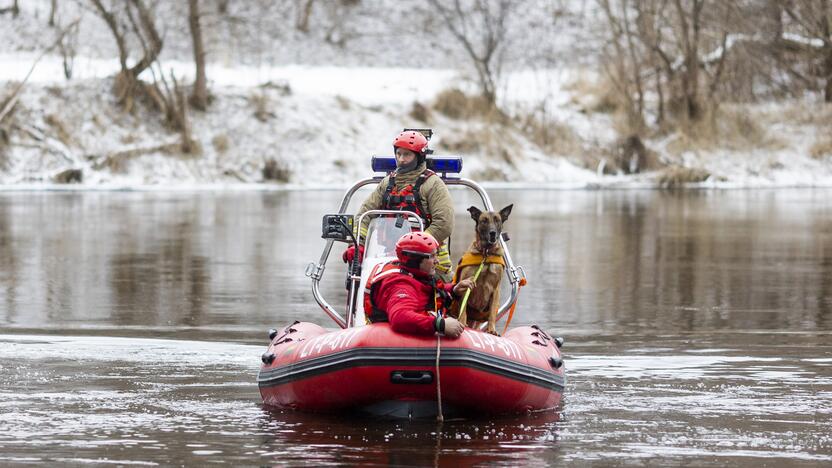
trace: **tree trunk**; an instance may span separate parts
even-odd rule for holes
[[[303,5],[299,10],[296,25],[296,29],[302,32],[307,33],[309,32],[309,20],[313,6],[314,0],[303,0]]]
[[[131,0],[131,2],[139,13],[139,17],[142,29],[147,36],[146,40],[150,43],[146,45],[143,43],[145,50],[144,56],[129,70],[135,80],[136,78],[156,60],[162,48],[163,44],[162,40],[157,31],[151,11],[147,7],[142,0]],[[137,30],[136,35],[140,35]]]
[[[57,0],[51,0],[51,5],[49,18],[48,25],[52,28],[55,24],[55,17],[57,9]]]
[[[665,116],[665,107],[664,96],[661,79],[662,75],[662,70],[658,65],[655,70],[656,90],[657,95],[658,99],[657,106],[657,124],[662,125],[664,124]]]
[[[14,18],[17,18],[19,15],[19,4],[18,0],[14,0],[12,7],[12,13]]]
[[[206,110],[208,103],[207,81],[205,67],[205,53],[200,22],[198,0],[189,0],[189,24],[193,45],[193,49],[196,72],[196,77],[191,98],[191,102],[198,110]]]
[[[826,47],[825,64],[825,77],[826,81],[824,91],[824,101],[828,103],[832,103],[832,46]]]

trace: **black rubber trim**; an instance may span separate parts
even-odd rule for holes
[[[258,372],[257,380],[259,387],[271,387],[335,371],[357,367],[382,366],[423,366],[432,368],[435,364],[435,349],[429,348],[355,348],[303,361],[297,362],[265,371]],[[464,367],[489,373],[561,392],[565,385],[565,380],[562,376],[549,373],[536,367],[497,357],[487,353],[468,349],[453,348],[441,350],[440,365],[447,367]]]

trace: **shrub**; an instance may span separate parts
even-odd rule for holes
[[[278,163],[274,158],[270,158],[265,163],[262,172],[263,178],[265,181],[288,182],[290,181],[290,172],[288,168]]]
[[[696,183],[705,181],[712,175],[704,169],[682,167],[680,166],[672,166],[663,170],[659,176],[658,181],[661,188],[669,189],[680,188],[689,183]]]

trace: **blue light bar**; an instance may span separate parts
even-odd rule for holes
[[[439,173],[447,173],[457,174],[461,172],[462,168],[462,156],[431,156],[426,159],[427,163],[427,168]],[[393,172],[396,168],[395,157],[373,156],[371,164],[373,172],[386,173]]]

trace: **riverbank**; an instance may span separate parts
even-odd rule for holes
[[[212,102],[207,112],[190,111],[191,130],[196,149],[189,153],[181,151],[181,135],[166,126],[151,102],[138,102],[129,113],[122,109],[112,91],[116,63],[91,59],[79,78],[68,82],[59,75],[60,59],[46,57],[24,87],[13,113],[6,120],[0,146],[0,184],[8,189],[53,189],[69,184],[90,189],[157,189],[232,188],[242,184],[258,190],[345,187],[355,180],[370,176],[370,156],[389,154],[389,140],[404,127],[431,127],[437,132],[431,144],[437,153],[463,156],[463,176],[502,187],[572,189],[689,187],[703,188],[832,187],[832,139],[828,131],[832,116],[832,105],[791,102],[724,106],[714,125],[694,134],[672,132],[645,137],[642,156],[630,154],[616,130],[617,116],[604,108],[594,76],[583,72],[554,69],[508,73],[499,116],[454,112],[470,98],[471,84],[451,70],[310,67],[210,68]],[[26,74],[26,58],[5,56],[0,91],[5,97],[13,90],[15,76]],[[187,63],[169,63],[169,70],[188,81]],[[534,110],[541,102],[550,107],[545,116]]]

